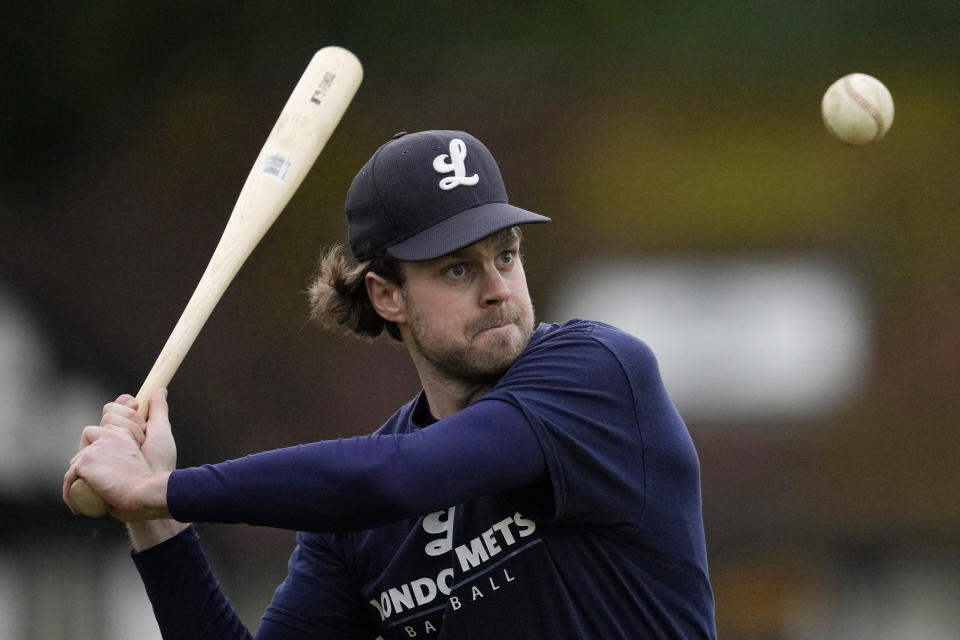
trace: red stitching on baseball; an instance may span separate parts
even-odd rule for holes
[[[877,125],[877,131],[874,137],[871,141],[876,141],[882,134],[884,130],[884,123],[882,114],[861,95],[853,89],[852,84],[851,75],[844,76],[842,86],[847,94],[854,102],[868,113],[873,118]]]

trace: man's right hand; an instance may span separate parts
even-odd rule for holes
[[[64,478],[63,495],[67,505],[69,487],[77,478],[83,478],[112,507],[111,514],[125,522],[170,517],[166,507],[166,488],[167,478],[176,465],[176,448],[169,421],[165,389],[154,393],[150,399],[150,419],[146,422],[137,414],[138,403],[132,396],[123,395],[104,406],[100,425],[84,428],[79,452],[72,460]]]

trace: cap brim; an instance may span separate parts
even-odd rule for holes
[[[488,203],[458,213],[433,225],[409,238],[386,249],[388,254],[398,259],[408,261],[421,261],[434,259],[458,250],[499,231],[517,225],[550,222],[551,218],[530,212],[506,203]]]

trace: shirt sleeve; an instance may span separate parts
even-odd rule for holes
[[[191,527],[172,538],[132,556],[144,584],[163,638],[183,640],[250,640],[251,636],[222,592],[205,556],[195,530]]]
[[[276,591],[256,633],[256,640],[369,640],[376,636],[376,630],[358,597],[355,585],[351,585],[341,557],[331,552],[316,540],[306,540],[301,536],[290,562],[288,576]],[[222,592],[205,556],[195,530],[191,527],[172,538],[132,556],[146,588],[163,638],[173,640],[252,640],[251,636]]]
[[[182,522],[237,522],[315,532],[338,532],[370,528],[405,518],[442,509],[477,496],[492,494],[542,482],[546,477],[546,467],[540,444],[523,412],[513,404],[493,399],[482,399],[461,412],[411,433],[366,436],[319,442],[265,452],[218,464],[173,471],[169,479],[167,499],[172,516]]]
[[[513,404],[522,412],[539,440],[549,472],[552,501],[530,500],[527,490],[513,492],[511,499],[528,517],[547,522],[562,520],[575,523],[636,527],[642,517],[645,497],[645,435],[659,427],[672,409],[660,382],[656,361],[648,347],[632,336],[592,322],[563,329],[530,347],[522,360],[512,367],[488,396]],[[647,412],[640,402],[655,395],[667,400],[666,405],[651,405]]]

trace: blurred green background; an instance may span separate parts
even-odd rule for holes
[[[419,388],[404,352],[384,341],[368,347],[323,334],[307,323],[306,285],[321,247],[346,238],[342,201],[355,170],[396,131],[461,127],[485,141],[500,161],[512,202],[554,218],[526,233],[528,278],[537,308],[549,310],[566,273],[595,255],[670,259],[817,254],[842,263],[859,281],[870,314],[869,363],[855,395],[824,415],[804,420],[687,421],[701,457],[705,519],[721,639],[875,638],[954,638],[960,623],[955,607],[960,581],[960,324],[960,178],[960,5],[955,1],[886,2],[840,1],[468,3],[432,2],[111,2],[27,3],[3,10],[0,199],[0,510],[0,638],[154,638],[155,627],[127,555],[119,523],[72,518],[59,500],[60,479],[84,425],[98,422],[100,405],[122,392],[135,393],[203,271],[257,152],[313,51],[331,43],[350,48],[365,65],[365,83],[305,183],[231,286],[171,385],[172,418],[184,467],[295,443],[370,432]],[[283,576],[293,533],[240,526],[202,526],[201,532],[226,590],[251,629]],[[879,77],[893,93],[897,118],[887,138],[867,148],[849,149],[829,137],[820,122],[819,100],[830,82],[854,70]]]

